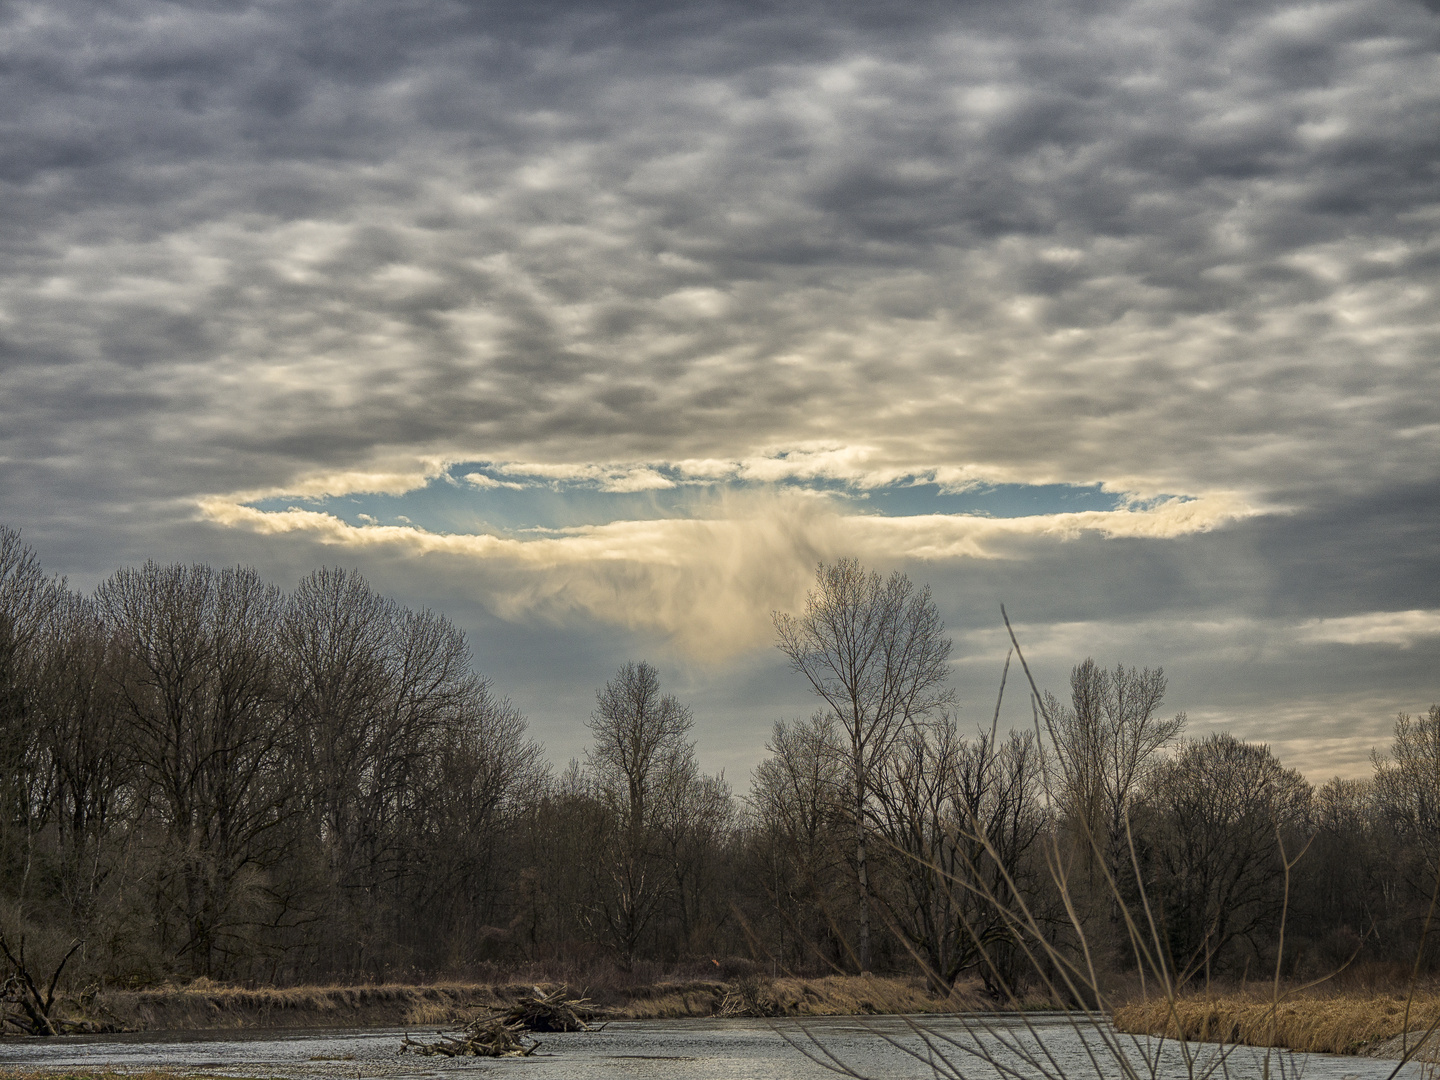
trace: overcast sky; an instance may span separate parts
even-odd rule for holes
[[[477,660],[560,762],[582,751],[595,690],[626,659],[648,658],[695,711],[701,762],[744,787],[773,721],[813,707],[773,646],[770,612],[797,608],[818,563],[848,555],[930,584],[952,635],[962,722],[988,720],[1006,650],[998,605],[1006,604],[1045,684],[1059,693],[1079,660],[1166,668],[1169,711],[1187,711],[1193,736],[1222,728],[1265,743],[1313,779],[1366,773],[1398,710],[1424,711],[1440,688],[1440,2],[1241,3],[1198,0],[818,3],[368,0],[0,2],[0,28],[0,516],[79,588],[143,559],[251,563],[284,587],[322,563],[354,566],[398,600],[441,610],[467,630]],[[1019,693],[1006,717],[1028,719]]]

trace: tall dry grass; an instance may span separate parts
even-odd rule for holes
[[[594,984],[538,979],[488,983],[438,983],[430,985],[310,986],[283,988],[250,988],[222,985],[203,978],[182,986],[170,985],[144,990],[108,990],[61,1002],[62,1018],[87,1023],[96,1031],[190,1030],[268,1028],[356,1027],[394,1025],[436,1027],[468,1022],[481,1011],[505,1006],[537,985],[547,989],[568,988],[591,999],[611,1019],[663,1019],[720,1015],[819,1016],[937,1013],[982,1008],[987,1003],[977,983],[961,983],[947,999],[930,996],[922,979],[845,976],[768,978],[754,973],[754,966],[710,964],[695,969],[721,971],[733,966],[746,973],[730,979],[673,977],[651,982],[634,981],[633,972],[616,972]]]
[[[1369,995],[1339,994],[1305,995],[1276,1001],[1271,995],[1258,993],[1198,994],[1130,1003],[1114,1009],[1114,1027],[1123,1032],[1202,1042],[1236,1043],[1256,1047],[1279,1047],[1297,1051],[1348,1054],[1360,1053],[1385,1040],[1410,1032],[1422,1032],[1440,1025],[1440,994],[1433,990],[1409,996],[1405,992]]]

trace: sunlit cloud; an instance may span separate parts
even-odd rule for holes
[[[489,488],[493,489],[500,488],[518,491],[524,490],[525,485],[519,482],[499,480],[483,473],[471,472],[463,475],[462,479],[478,488]]]
[[[770,633],[769,612],[794,606],[803,595],[817,562],[849,555],[889,566],[907,560],[1001,559],[1013,554],[1014,544],[1034,540],[1062,542],[1085,534],[1162,540],[1208,531],[1255,513],[1240,500],[1224,495],[1168,500],[1142,508],[998,518],[953,514],[897,516],[845,513],[800,491],[773,488],[712,498],[700,514],[527,531],[526,535],[439,533],[409,525],[383,525],[371,514],[358,514],[356,525],[327,512],[298,505],[264,510],[228,498],[208,498],[200,503],[205,520],[265,535],[304,534],[330,545],[356,550],[379,548],[462,559],[479,571],[471,586],[495,612],[514,618],[562,618],[569,609],[601,621],[664,632],[686,650],[719,659],[764,642]],[[601,468],[580,477],[614,476]]]
[[[1383,612],[1310,620],[1297,627],[1298,635],[1305,641],[1355,645],[1390,645],[1409,648],[1422,641],[1440,638],[1440,610],[1415,610]]]

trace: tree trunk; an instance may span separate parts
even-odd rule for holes
[[[859,920],[857,950],[857,962],[862,974],[869,971],[871,965],[870,932],[870,907],[864,811],[865,793],[862,775],[857,771],[855,818],[857,834],[857,868],[859,911]]]

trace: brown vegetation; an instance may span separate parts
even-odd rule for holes
[[[992,1006],[977,984],[963,984],[947,997],[930,996],[922,979],[849,976],[766,979],[752,976],[727,983],[702,981],[657,985],[606,1014],[618,1019],[652,1019],[703,1016],[824,1016],[924,1014],[982,1010]]]
[[[167,986],[139,991],[107,990],[81,999],[65,999],[58,1004],[65,1018],[95,1024],[94,1030],[124,1031],[271,1028],[358,1027],[393,1025],[439,1025],[470,1017],[477,1008],[499,1008],[509,1003],[508,988],[486,985],[440,984],[428,986],[382,985],[247,989],[198,980],[185,987]]]
[[[1113,1017],[1116,1028],[1125,1033],[1157,1035],[1202,1042],[1221,1042],[1313,1052],[1344,1054],[1364,1053],[1383,1041],[1408,1032],[1421,1034],[1440,1023],[1440,991],[1419,992],[1409,1001],[1403,989],[1394,993],[1368,993],[1346,992],[1284,996],[1276,1004],[1268,990],[1189,994],[1169,1001],[1159,997],[1116,1007]]]
[[[480,1016],[511,1015],[539,996],[566,990],[564,984],[465,984],[345,986],[246,989],[199,980],[185,987],[168,986],[140,991],[111,990],[57,1001],[57,1015],[74,1030],[117,1031],[402,1026],[433,1028],[468,1024]],[[602,982],[584,1003],[585,1018],[637,1020],[719,1016],[813,1016],[926,1013],[981,1010],[991,1005],[978,984],[962,983],[948,998],[929,995],[921,978],[838,976],[769,979],[751,975],[727,981],[684,978],[650,983]]]

